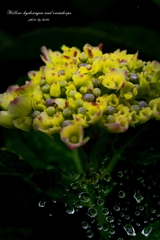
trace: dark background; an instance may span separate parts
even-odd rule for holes
[[[85,43],[89,43],[93,45],[97,45],[102,42],[104,45],[104,52],[110,52],[120,48],[121,50],[127,49],[129,54],[139,51],[139,57],[145,61],[160,60],[160,28],[159,23],[160,1],[144,0],[137,1],[101,0],[69,1],[57,1],[37,3],[36,7],[31,5],[29,6],[24,2],[20,6],[13,3],[2,3],[0,13],[0,67],[1,71],[0,80],[0,92],[3,93],[10,84],[14,84],[17,80],[22,84],[27,78],[27,72],[31,70],[38,70],[42,63],[40,56],[40,47],[44,45],[53,50],[59,50],[63,43],[70,47],[76,46],[81,49]],[[64,205],[59,203],[54,204],[48,198],[45,208],[38,208],[38,202],[43,196],[37,193],[20,178],[16,177],[10,177],[1,175],[0,178],[0,191],[1,195],[0,202],[0,210],[1,214],[0,221],[1,225],[0,230],[0,239],[24,240],[29,239],[41,239],[45,240],[52,239],[61,239],[63,234],[65,234],[65,238],[77,240],[86,239],[86,232],[82,230],[81,223],[86,216],[85,210],[69,216],[65,211]],[[32,17],[6,14],[8,10],[21,12],[28,11],[60,11],[71,12],[72,14],[67,16],[57,15],[52,15],[49,22],[27,22],[27,19]],[[128,183],[131,184],[132,180],[136,181],[137,165],[133,170],[135,177]],[[154,170],[153,166],[147,174],[154,175]],[[125,185],[126,191],[130,191],[127,185]],[[3,147],[3,136],[0,143]],[[127,239],[123,229],[124,239]],[[49,217],[49,213],[52,213],[52,217]],[[93,228],[97,228],[94,224]],[[59,237],[55,237],[56,233]],[[124,170],[121,164],[122,171]],[[123,182],[126,183],[126,178]],[[110,205],[112,200],[110,198]]]

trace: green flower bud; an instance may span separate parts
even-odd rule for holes
[[[43,93],[49,93],[50,91],[50,86],[47,84],[43,86],[42,85],[42,89]]]
[[[135,73],[131,73],[129,77],[129,80],[133,83],[138,83],[139,79],[138,75]]]
[[[41,112],[39,111],[34,111],[31,116],[34,118],[38,116]]]
[[[95,78],[92,80],[93,85],[95,88],[100,86],[101,83],[99,79]]]
[[[84,107],[80,107],[78,110],[78,113],[83,114],[87,113],[86,112],[86,109]]]
[[[88,57],[85,53],[81,53],[79,57],[79,58],[82,62],[86,62],[88,58]]]
[[[68,118],[72,116],[72,110],[68,108],[65,108],[63,111],[63,116],[66,118]]]
[[[56,111],[54,107],[48,107],[46,110],[46,111],[49,116],[53,116],[53,115]]]
[[[39,83],[39,84],[41,87],[45,85],[46,84],[46,80],[45,79],[41,79]]]
[[[47,100],[51,98],[51,95],[49,94],[45,94],[44,92],[43,96],[45,100]]]
[[[97,97],[101,95],[101,90],[98,88],[94,88],[93,91],[94,96]]]
[[[68,85],[67,81],[63,80],[61,81],[60,82],[60,87],[64,87],[63,88],[67,86]]]
[[[83,102],[85,102],[81,99],[77,99],[75,103],[76,107],[82,107],[83,106]]]
[[[84,100],[88,102],[93,102],[94,100],[94,95],[89,93],[86,93],[83,97]]]
[[[81,92],[83,94],[87,93],[88,89],[87,87],[83,86],[81,88],[80,86],[79,92]]]

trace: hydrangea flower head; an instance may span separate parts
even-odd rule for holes
[[[127,50],[121,51],[119,49],[112,53],[102,53],[102,43],[98,46],[94,47],[87,43],[83,48],[82,52],[76,47],[70,47],[63,45],[61,51],[53,51],[43,46],[41,49],[42,54],[41,57],[45,65],[40,67],[39,71],[30,71],[28,74],[29,80],[26,80],[25,86],[10,86],[5,93],[0,94],[0,125],[7,128],[17,128],[26,131],[34,130],[43,132],[53,139],[54,134],[60,134],[60,138],[70,149],[74,149],[83,145],[88,142],[90,137],[86,135],[86,128],[91,129],[95,125],[101,129],[114,133],[121,133],[127,131],[129,127],[135,127],[146,122],[152,118],[160,121],[160,64],[156,61],[145,62],[138,59],[138,53],[132,54],[127,54]]]

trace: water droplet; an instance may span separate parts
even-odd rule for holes
[[[114,208],[115,211],[120,211],[120,207],[117,205],[115,205]]]
[[[72,183],[71,184],[71,188],[73,189],[77,189],[78,186],[76,185],[78,184]]]
[[[82,227],[83,229],[87,229],[89,225],[87,225],[89,224],[85,221],[82,222]]]
[[[110,173],[107,173],[104,178],[105,181],[108,182],[111,180],[111,176]]]
[[[103,226],[99,223],[97,223],[97,228],[98,230],[102,230]]]
[[[102,190],[103,193],[107,193],[109,191],[108,187],[104,187]]]
[[[128,215],[126,215],[125,219],[128,220],[130,219],[130,216]]]
[[[91,230],[87,230],[87,236],[88,238],[92,238],[94,234],[93,233]]]
[[[110,232],[110,234],[115,234],[115,230],[113,229],[111,229]]]
[[[92,218],[96,217],[97,215],[97,210],[94,208],[89,208],[88,211],[88,215]]]
[[[71,190],[70,189],[67,185],[65,188],[66,193],[67,192]]]
[[[90,197],[89,193],[85,192],[83,192],[79,194],[79,197],[82,202],[86,203],[90,201]]]
[[[89,177],[90,178],[90,182],[95,185],[96,184],[98,183],[99,179],[99,174],[95,173],[97,172],[92,172]]]
[[[139,190],[137,193],[136,191],[133,197],[136,199],[136,202],[139,203],[145,198],[143,196],[139,194]]]
[[[75,211],[73,207],[70,205],[66,203],[65,205],[66,211],[68,214],[74,214]]]
[[[79,173],[73,171],[72,174],[72,175],[75,179],[79,179],[80,175]]]
[[[120,198],[124,198],[125,196],[125,192],[123,191],[119,191],[118,195]]]
[[[102,214],[106,216],[107,215],[109,214],[109,209],[107,208],[103,208],[102,210]]]
[[[50,218],[53,214],[51,213],[49,213]]]
[[[112,216],[107,216],[106,219],[106,221],[110,223],[114,222],[114,217]]]
[[[140,223],[138,222],[135,224],[138,226],[140,226]]]
[[[135,230],[134,229],[132,225],[131,224],[127,224],[123,227],[126,232],[129,236],[136,236]]]
[[[103,231],[108,231],[108,228],[105,224],[103,227]]]
[[[140,211],[143,211],[144,210],[144,206],[139,206]]]
[[[142,231],[142,234],[146,237],[151,233],[152,229],[152,227],[148,226],[149,227],[145,227]]]
[[[80,202],[78,201],[77,201],[73,203],[74,206],[79,209],[80,208],[82,208],[82,206]]]
[[[100,207],[101,206],[104,204],[104,200],[103,199],[99,199],[98,201],[97,199],[97,203]]]
[[[151,211],[151,213],[155,213],[156,211],[157,210],[152,208]]]
[[[122,171],[119,171],[118,173],[118,177],[122,178],[123,176],[123,175]]]
[[[44,207],[46,203],[46,201],[44,200],[40,200],[38,204],[39,207]]]
[[[138,212],[137,210],[135,213],[136,216],[139,216],[140,214],[139,210]]]
[[[54,203],[58,202],[54,199],[52,199],[52,202]]]
[[[87,188],[87,185],[85,181],[81,181],[83,182],[80,182],[80,187],[83,188]]]
[[[121,212],[120,215],[122,217],[126,216],[125,215],[124,212]]]

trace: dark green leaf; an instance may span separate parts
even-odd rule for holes
[[[32,175],[32,169],[26,162],[19,158],[19,156],[14,153],[7,150],[1,149],[0,150],[0,174],[6,175],[21,176],[26,176],[28,177]]]

